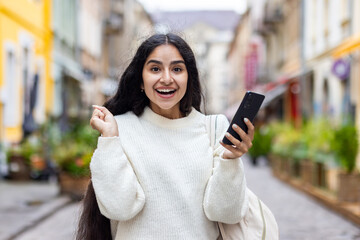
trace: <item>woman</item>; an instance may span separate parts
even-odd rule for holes
[[[104,107],[96,106],[89,124],[101,133],[90,166],[93,179],[84,200],[84,208],[77,239],[216,239],[220,236],[216,222],[235,223],[239,222],[247,210],[246,182],[240,157],[251,147],[255,127],[245,119],[248,129],[248,135],[237,126],[232,126],[244,141],[239,141],[227,133],[227,137],[234,145],[226,145],[219,141],[224,135],[229,124],[224,115],[218,115],[217,120],[216,134],[218,141],[213,152],[206,127],[206,116],[200,113],[201,95],[199,77],[193,52],[183,39],[173,34],[157,34],[144,41],[138,49],[134,57],[122,76],[116,95],[105,103]]]

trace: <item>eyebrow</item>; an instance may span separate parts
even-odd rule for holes
[[[169,64],[171,65],[180,64],[184,64],[186,63],[182,60],[175,60],[177,61],[173,61]],[[150,60],[145,64],[147,65],[151,63],[162,64],[164,64],[160,61],[156,60]]]

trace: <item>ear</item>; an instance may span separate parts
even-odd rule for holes
[[[142,91],[143,89],[144,91],[144,84],[142,83],[140,87]]]

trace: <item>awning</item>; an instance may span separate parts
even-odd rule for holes
[[[288,85],[286,84],[282,84],[271,90],[267,92],[266,92],[264,101],[262,105],[261,104],[261,109],[266,107],[268,105],[275,99],[280,96],[284,94],[284,92],[288,89]]]
[[[337,47],[335,49],[332,54],[333,57],[335,58],[339,58],[345,55],[349,54],[358,49],[360,49],[360,35],[356,36],[353,36],[345,40]]]
[[[55,63],[61,68],[59,70],[63,72],[63,73],[80,82],[82,82],[86,79],[85,75],[82,70],[81,65],[72,59],[63,56],[58,53],[54,53],[54,59]]]

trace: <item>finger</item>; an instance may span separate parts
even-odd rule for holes
[[[228,145],[224,143],[221,141],[220,140],[220,144],[231,153],[231,154],[224,152],[224,153],[223,157],[226,158],[231,158],[231,159],[240,157],[245,153],[243,152],[239,149],[238,149],[235,147],[231,145]]]
[[[233,129],[240,137],[242,141],[249,142],[251,141],[247,133],[237,125],[235,124],[234,123],[232,127]]]
[[[92,104],[93,108],[98,109],[106,115],[112,115],[112,113],[105,107],[97,105],[93,105]]]
[[[96,104],[92,105],[93,108],[101,110],[103,107],[98,105],[94,105]]]
[[[233,145],[237,146],[241,144],[241,142],[228,132],[227,131],[225,135],[226,137]]]
[[[102,124],[104,122],[97,117],[93,117],[92,119],[91,117],[90,123],[91,127],[96,130],[100,132],[101,134]]]
[[[236,147],[236,146],[226,144],[221,141],[220,140],[220,144],[225,148],[235,154],[239,153],[240,151],[241,153],[241,149]]]
[[[252,141],[251,136],[248,135],[250,134],[247,134],[239,127],[235,125],[234,127],[233,125],[233,129],[238,133],[242,140],[240,143],[241,144],[235,144],[236,146],[237,147],[241,149],[245,152],[248,152],[249,148],[253,147],[252,146]]]
[[[254,135],[254,131],[255,127],[254,126],[248,118],[244,118],[244,121],[248,128],[248,134],[251,140],[253,140]]]
[[[105,115],[101,110],[97,109],[96,108],[93,112],[92,117],[97,117],[103,120],[104,120],[105,116]]]

